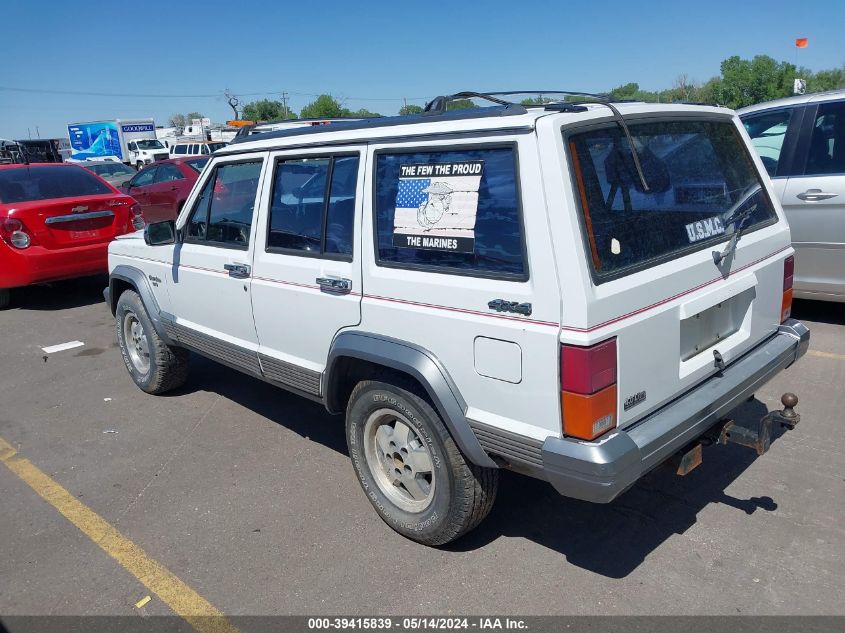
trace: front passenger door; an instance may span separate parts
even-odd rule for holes
[[[216,161],[211,169],[206,170],[178,223],[181,242],[175,250],[170,290],[178,336],[182,342],[228,364],[259,374],[256,333],[252,315],[252,266],[256,205],[263,181],[264,153],[256,153]]]

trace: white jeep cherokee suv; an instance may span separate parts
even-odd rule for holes
[[[788,225],[743,126],[732,111],[706,106],[566,101],[524,107],[499,96],[463,93],[435,99],[423,114],[343,123],[247,136],[213,154],[176,221],[159,223],[110,244],[107,301],[116,319],[118,341],[129,373],[140,388],[155,395],[184,384],[190,350],[316,401],[345,416],[348,446],[356,475],[375,510],[393,529],[430,546],[450,542],[479,524],[492,507],[501,467],[547,480],[563,495],[600,503],[610,502],[650,470],[674,457],[683,473],[700,462],[702,442],[735,441],[766,451],[773,421],[793,428],[795,396],[784,396],[786,409],[746,428],[725,420],[731,411],[808,349],[809,331],[790,317],[793,255]],[[471,110],[447,110],[450,98],[485,97],[495,105]]]

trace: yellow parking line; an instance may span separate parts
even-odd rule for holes
[[[808,354],[813,356],[837,360],[845,360],[845,354],[839,354],[814,350],[809,350]]]
[[[17,451],[7,442],[0,437],[0,461],[10,470],[110,556],[200,633],[239,633],[238,629],[231,624],[221,612],[143,550],[92,510],[79,501],[64,488],[26,459],[17,456]]]

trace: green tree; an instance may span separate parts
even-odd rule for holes
[[[205,117],[199,112],[191,112],[187,114],[184,116],[189,124],[193,119],[201,119]]]
[[[401,107],[399,111],[399,115],[406,115],[417,114],[422,112],[424,108],[422,106],[411,104],[406,104]]]
[[[342,117],[363,118],[372,118],[381,117],[384,116],[378,113],[372,112],[364,108],[362,108],[356,111],[350,111],[346,109],[343,109]]]
[[[258,121],[264,121],[296,118],[294,114],[285,108],[282,102],[276,100],[262,99],[245,105],[243,109],[243,118],[247,120]]]
[[[750,60],[746,60],[734,55],[721,63],[721,80],[717,94],[717,100],[722,104],[734,109],[791,95],[793,88],[793,80],[796,76],[796,67],[786,62],[778,62],[769,56],[759,55]]]
[[[447,104],[447,110],[451,111],[452,110],[469,109],[478,107],[472,100],[468,99],[459,99],[452,101]]]
[[[314,118],[318,119],[329,118],[339,118],[344,116],[344,112],[347,112],[338,101],[328,94],[322,94],[313,101],[301,109],[300,118]]]

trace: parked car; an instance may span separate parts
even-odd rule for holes
[[[134,198],[140,204],[145,221],[149,223],[171,219],[175,219],[203,168],[208,161],[208,157],[189,157],[184,158],[161,160],[144,168],[120,189]]]
[[[134,201],[94,174],[76,165],[43,163],[27,165],[0,165],[0,309],[9,306],[11,289],[34,284],[107,272],[107,245],[114,237],[136,231],[144,227],[140,208]]]
[[[169,150],[170,157],[199,156],[207,156],[220,149],[226,147],[227,143],[220,141],[195,141],[178,143],[170,145]]]
[[[797,96],[759,104],[739,110],[740,117],[773,182],[775,194],[782,204],[791,228],[795,257],[794,293],[796,297],[841,302],[845,302],[845,89],[833,92]]]
[[[449,542],[475,527],[491,509],[502,467],[549,481],[563,495],[599,503],[609,503],[657,465],[676,458],[683,474],[700,463],[702,444],[736,442],[767,450],[773,422],[794,428],[796,397],[784,396],[785,409],[747,427],[726,418],[761,386],[806,353],[809,330],[791,317],[792,250],[786,220],[735,113],[724,108],[673,104],[558,102],[528,107],[499,98],[495,107],[450,111],[446,105],[468,93],[434,99],[425,114],[249,135],[212,156],[176,220],[150,224],[144,234],[117,239],[110,248],[110,284],[106,294],[126,368],[139,389],[158,395],[185,382],[189,349],[346,414],[347,442],[356,477],[378,515],[400,534],[432,546]]]
[[[137,174],[136,170],[116,160],[114,161],[86,161],[76,162],[75,164],[83,167],[94,173],[107,182],[115,187],[119,188],[123,186]]]

